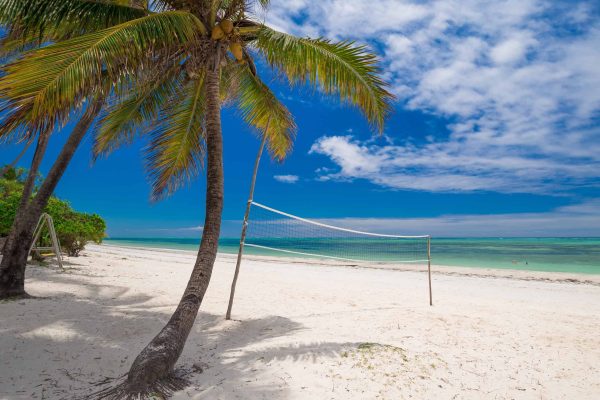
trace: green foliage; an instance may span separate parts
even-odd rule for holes
[[[349,41],[334,42],[321,38],[302,38],[276,31],[260,22],[263,18],[257,11],[269,5],[269,0],[248,1],[243,0],[193,1],[169,0],[0,0],[0,19],[9,29],[10,37],[25,45],[37,36],[52,44],[26,53],[5,67],[5,75],[0,78],[0,96],[7,104],[0,107],[0,140],[11,141],[26,140],[31,133],[49,129],[67,121],[95,93],[109,93],[109,107],[99,121],[94,148],[94,156],[105,155],[139,135],[150,135],[146,166],[153,189],[152,196],[156,200],[170,194],[187,181],[197,176],[202,167],[206,121],[211,115],[204,109],[206,96],[203,78],[209,69],[218,69],[222,105],[230,104],[239,110],[245,122],[266,139],[267,148],[274,159],[281,160],[291,151],[296,129],[292,115],[262,79],[255,66],[254,58],[258,57],[292,84],[304,84],[325,94],[338,96],[341,101],[360,109],[375,129],[381,133],[395,98],[382,78],[378,58],[365,46]],[[233,24],[234,29],[219,38],[212,39],[212,29],[225,20]]]
[[[83,250],[87,242],[101,243],[105,233],[106,226],[104,221],[100,216],[93,214],[80,213],[73,210],[68,203],[53,196],[49,201],[45,211],[52,216],[59,240],[63,251],[67,252],[69,256],[78,256],[80,251]],[[50,240],[46,236],[43,240]]]
[[[93,32],[126,22],[130,20],[146,16],[148,12],[142,9],[129,6],[128,2],[93,1],[71,0],[2,0],[0,4],[0,23],[9,25],[12,29],[11,33],[15,40],[20,40],[24,41],[36,39],[42,41],[50,39],[64,39],[74,36],[79,36],[88,32]]]
[[[98,84],[105,74],[113,80],[118,81],[123,74],[135,70],[143,64],[154,51],[175,45],[184,47],[195,39],[204,28],[197,18],[185,11],[174,11],[157,14],[153,14],[117,25],[112,27],[59,42],[28,53],[22,58],[4,67],[6,74],[0,81],[0,94],[4,98],[11,99],[13,107],[19,106],[30,110],[25,119],[33,123],[54,123],[56,118],[64,123],[68,120],[74,104],[80,104],[89,95],[98,90]]]
[[[291,83],[309,84],[314,88],[318,88],[327,94],[338,93],[341,100],[357,106],[361,109],[369,121],[382,133],[384,122],[391,109],[391,103],[395,97],[387,89],[388,84],[382,80],[377,58],[366,46],[358,45],[350,41],[332,42],[322,38],[317,39],[301,38],[275,31],[263,25],[259,31],[255,45],[261,52],[272,67],[282,72]]]
[[[22,185],[15,181],[14,180],[0,179],[0,237],[8,235],[21,197]]]
[[[203,76],[198,79],[191,80],[186,86],[179,102],[166,109],[163,117],[151,135],[151,142],[147,152],[147,164],[153,184],[152,198],[158,199],[177,190],[184,180],[189,180],[197,175],[202,167],[205,152],[204,145],[205,130],[203,124],[206,108],[206,94]]]
[[[78,256],[80,252],[88,242],[101,243],[105,235],[106,225],[103,219],[99,215],[82,213],[73,210],[68,203],[53,196],[51,197],[45,210],[53,218],[55,227],[62,251],[66,252],[69,256]],[[19,173],[11,168],[0,180],[0,237],[8,235],[18,207],[21,197],[23,185],[18,179]],[[41,238],[42,245],[46,246],[50,244],[49,234],[44,232]]]
[[[275,95],[269,88],[260,78],[253,74],[249,68],[240,68],[239,75],[239,92],[238,94],[239,102],[238,106],[246,123],[257,128],[268,140],[268,147],[269,151],[273,157],[279,160],[283,160],[290,151],[295,137],[296,129],[296,125],[292,116],[288,109],[279,101]]]

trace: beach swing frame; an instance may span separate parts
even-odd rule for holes
[[[31,255],[33,251],[39,253],[42,251],[52,251],[55,255],[57,259],[59,267],[64,270],[60,248],[60,243],[56,233],[52,217],[48,213],[43,213],[40,217],[34,231],[33,239],[28,255]],[[51,243],[51,247],[40,247],[36,245],[41,235],[44,226],[47,226],[50,234]]]

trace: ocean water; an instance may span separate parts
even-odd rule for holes
[[[442,265],[481,268],[513,269],[594,274],[600,274],[600,238],[435,238],[431,240],[432,265]],[[276,239],[261,238],[253,240],[254,244],[299,252],[361,260],[368,260],[390,262],[412,261],[422,259],[426,252],[426,242],[422,240],[400,242],[395,240],[377,238],[371,239],[336,239],[312,238]],[[189,250],[197,250],[200,239],[130,238],[112,238],[104,240],[107,244],[142,247]],[[311,257],[297,254],[284,253],[261,248],[245,247],[245,253],[257,255],[267,255],[301,257]],[[239,238],[225,238],[220,240],[220,251],[226,253],[238,253]]]

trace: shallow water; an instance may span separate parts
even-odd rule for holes
[[[480,268],[493,268],[600,274],[600,238],[432,238],[431,243],[432,264],[458,266]],[[296,238],[292,239],[272,238],[254,239],[251,243],[285,250],[358,260],[367,260],[391,262],[408,262],[426,258],[426,241],[417,239],[413,240],[384,239],[380,238],[362,239]],[[107,244],[189,250],[197,250],[200,239],[130,238],[112,238],[105,240]],[[299,254],[293,254],[259,248],[246,247],[245,252],[249,254],[305,257]],[[222,238],[220,242],[220,252],[237,253],[239,238]]]

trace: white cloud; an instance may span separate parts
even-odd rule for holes
[[[525,192],[545,193],[559,189],[565,190],[586,184],[594,185],[600,165],[597,161],[582,166],[584,158],[571,157],[559,160],[546,157],[530,158],[521,156],[517,150],[512,154],[505,154],[503,149],[489,149],[485,152],[479,152],[477,148],[463,148],[460,143],[447,144],[431,143],[421,146],[385,144],[381,145],[356,140],[351,136],[326,136],[318,139],[310,149],[310,154],[320,154],[328,157],[338,166],[337,170],[321,169],[317,171],[320,180],[341,180],[364,179],[378,185],[394,189],[401,189],[450,192],[455,191],[482,191],[491,190],[508,193]]]
[[[274,0],[267,20],[291,33],[357,40],[374,44],[383,56],[384,73],[404,106],[449,119],[450,136],[438,135],[430,142],[417,146],[398,141],[394,147],[368,148],[370,153],[352,161],[348,152],[362,151],[361,144],[355,141],[338,142],[335,154],[324,147],[333,142],[321,142],[313,151],[331,156],[342,172],[329,178],[363,177],[375,181],[373,170],[385,172],[384,185],[426,190],[474,190],[539,191],[544,188],[590,184],[600,165],[600,129],[598,125],[600,106],[600,21],[591,1],[573,3],[536,0],[510,0],[487,2],[472,0],[433,0],[425,2],[402,0],[379,1],[355,0],[292,1]],[[392,156],[405,158],[389,168],[364,162],[387,160]],[[423,132],[411,132],[416,137]],[[424,170],[419,165],[430,166]]]
[[[491,50],[490,56],[493,61],[498,64],[516,63],[523,60],[529,47],[535,45],[536,41],[527,35],[522,34],[518,34],[495,45]]]
[[[292,184],[298,182],[299,178],[298,176],[294,175],[276,175],[275,174],[274,179],[280,182],[285,183]]]

